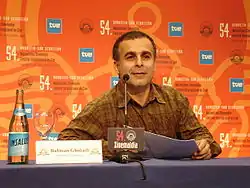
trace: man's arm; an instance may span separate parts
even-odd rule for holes
[[[211,156],[212,158],[218,156],[221,152],[221,148],[217,142],[214,139],[212,135],[209,131],[204,125],[200,124],[198,120],[193,111],[189,105],[189,103],[188,98],[181,94],[178,94],[177,98],[179,109],[178,107],[179,116],[178,121],[179,119],[179,129],[182,139],[194,139],[198,141],[198,145],[200,144],[198,140],[207,140],[207,141],[210,146]],[[204,143],[201,143],[201,147],[203,147]]]
[[[58,140],[102,140],[103,151],[103,155],[105,158],[109,158],[112,154],[108,149],[108,144],[106,140],[104,140],[104,126],[101,122],[101,118],[97,118],[96,115],[98,114],[96,108],[93,104],[90,104],[85,107],[81,113],[79,113],[77,117],[71,121],[67,127],[59,133]]]

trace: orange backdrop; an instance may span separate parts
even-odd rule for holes
[[[112,60],[111,52],[113,43],[118,36],[124,32],[133,29],[139,29],[151,35],[154,39],[158,47],[157,60],[157,71],[154,77],[155,83],[171,85],[185,94],[190,100],[191,105],[200,121],[208,127],[223,149],[222,157],[231,157],[250,156],[250,126],[249,122],[250,114],[250,62],[249,58],[250,40],[250,2],[246,0],[203,1],[197,0],[184,1],[180,0],[157,0],[145,1],[127,0],[123,2],[108,0],[104,2],[96,0],[88,1],[76,0],[72,1],[46,0],[2,0],[0,8],[0,133],[0,159],[7,159],[7,144],[8,128],[15,101],[15,90],[20,87],[25,90],[26,111],[29,119],[30,131],[30,156],[33,160],[35,156],[35,141],[41,139],[37,133],[38,128],[36,116],[36,112],[51,112],[52,116],[53,133],[57,133],[65,127],[81,110],[85,105],[105,91],[113,87],[117,79]],[[50,134],[50,139],[56,138],[55,134]]]

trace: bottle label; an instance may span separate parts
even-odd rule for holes
[[[9,135],[8,152],[8,156],[26,156],[28,155],[28,151],[29,147],[28,144],[29,140],[29,136],[28,132],[10,132]]]
[[[24,116],[25,114],[25,109],[21,108],[16,108],[14,111],[14,115],[19,116]]]

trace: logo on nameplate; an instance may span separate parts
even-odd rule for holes
[[[50,151],[47,149],[42,149],[36,154],[39,156],[43,156],[50,155]]]
[[[110,151],[115,150],[119,151],[124,150],[133,150],[142,151],[144,148],[144,129],[142,128],[109,128],[108,131],[108,147]]]

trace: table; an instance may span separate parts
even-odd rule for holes
[[[139,164],[135,162],[126,164],[122,164],[106,161],[102,164],[73,164],[51,165],[38,165],[34,164],[24,165],[7,165],[5,161],[0,161],[0,187],[3,188],[103,188],[132,188],[136,187],[141,188],[237,188],[235,187],[246,188],[250,187],[250,158],[220,158],[222,159],[200,160],[202,161],[188,160],[163,160],[151,159],[143,162],[147,178],[146,180],[141,180],[142,174],[141,168]]]

